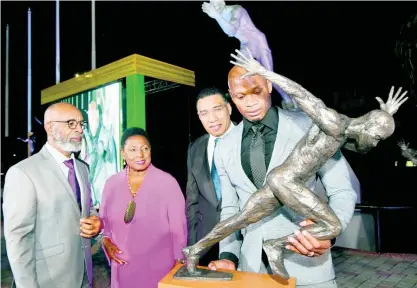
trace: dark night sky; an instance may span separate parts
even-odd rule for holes
[[[394,59],[393,47],[401,25],[416,11],[414,3],[406,2],[260,2],[240,2],[248,11],[256,26],[265,33],[271,47],[277,72],[292,78],[325,99],[334,91],[341,91],[355,88],[372,93],[372,97],[380,91],[385,94],[390,85],[399,83],[401,77],[398,64]],[[215,21],[201,11],[201,2],[96,2],[96,31],[97,67],[136,53],[196,71],[197,88],[213,84],[226,88],[226,79],[231,52],[238,47],[238,41],[225,35]],[[2,2],[2,32],[6,24],[10,24],[10,90],[13,131],[18,135],[26,133],[26,121],[21,113],[26,110],[27,80],[27,7],[32,9],[32,89],[34,114],[42,117],[42,111],[38,106],[41,90],[55,84],[55,2],[7,2]],[[91,66],[91,2],[72,2],[62,1],[61,8],[61,81],[72,78],[75,73],[89,71]],[[2,61],[2,93],[4,93],[4,61]],[[2,33],[2,54],[4,60],[5,33]]]
[[[278,2],[239,2],[249,13],[256,26],[265,33],[274,57],[275,71],[297,81],[331,106],[331,92],[347,92],[355,90],[369,98],[370,107],[377,108],[377,103],[373,98],[378,95],[385,99],[391,85],[404,85],[406,80],[394,55],[394,45],[402,24],[417,11],[415,2]],[[96,2],[96,46],[98,67],[135,53],[194,70],[196,74],[197,90],[213,84],[226,90],[230,55],[240,45],[237,40],[226,36],[215,21],[201,11],[201,2],[123,2]],[[10,109],[13,137],[26,135],[27,51],[27,7],[32,9],[32,74],[33,115],[43,119],[43,110],[40,106],[40,91],[55,84],[55,1],[42,2],[1,2],[2,29],[2,102],[4,97],[5,41],[5,25],[10,24]],[[91,66],[91,2],[66,2],[61,2],[61,81],[72,78],[75,73],[89,71]],[[193,138],[203,134],[197,119],[193,118]],[[178,113],[196,113],[181,107],[177,107]],[[402,119],[410,107],[398,112],[398,119]]]

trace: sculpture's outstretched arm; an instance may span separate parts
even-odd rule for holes
[[[410,148],[409,147],[408,152],[411,154],[409,155],[416,156],[417,158],[417,150]]]
[[[203,12],[205,13],[212,18],[216,20],[219,25],[224,32],[226,34],[230,37],[234,37],[236,35],[242,15],[245,12],[243,7],[237,5],[233,9],[232,13],[232,17],[230,21],[228,21],[222,17],[222,15],[209,3],[203,3],[202,8]]]
[[[398,146],[401,148],[402,152],[402,156],[406,158],[406,159],[410,161],[415,165],[417,165],[417,152],[416,150],[409,147],[409,143],[405,143],[405,142],[406,141],[402,140],[398,142]]]
[[[402,151],[402,156],[406,158],[406,159],[410,161],[415,165],[417,165],[417,155],[416,151],[410,148],[408,150]]]
[[[320,128],[325,133],[334,137],[339,138],[344,130],[341,126],[344,124],[342,119],[347,117],[338,113],[333,109],[326,107],[323,101],[318,98],[297,83],[285,77],[266,69],[253,58],[249,51],[248,51],[250,58],[245,57],[240,51],[235,50],[239,55],[230,55],[237,60],[237,62],[231,61],[232,64],[242,67],[249,72],[242,76],[242,78],[252,75],[258,74],[264,77],[268,80],[277,85],[286,93],[292,96],[297,103],[300,109],[304,111]]]
[[[25,139],[19,137],[16,139],[26,143],[30,141],[29,138]]]

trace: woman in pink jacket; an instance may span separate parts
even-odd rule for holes
[[[108,179],[104,188],[100,210],[100,216],[104,224],[103,248],[111,266],[111,288],[157,288],[159,282],[173,267],[178,259],[182,259],[182,248],[186,247],[187,231],[184,197],[176,180],[169,174],[153,166],[151,162],[151,147],[146,132],[139,128],[129,128],[124,133],[121,140],[122,155],[126,162],[126,168]]]

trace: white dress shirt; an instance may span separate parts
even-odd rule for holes
[[[57,162],[63,173],[65,178],[68,179],[69,169],[65,164],[64,162],[70,159],[73,159],[75,173],[77,178],[78,183],[80,183],[79,181],[79,177],[77,177],[77,172],[76,161],[74,155],[75,154],[71,154],[71,157],[69,158],[64,155],[48,143],[45,144],[47,150],[52,156],[56,162]]]
[[[232,131],[235,126],[232,122],[229,128],[222,136],[218,137],[216,137],[210,134],[208,142],[207,151],[208,162],[210,171],[211,171],[211,169],[214,153],[215,143],[215,139],[220,138],[220,139]]]

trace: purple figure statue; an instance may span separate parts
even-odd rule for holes
[[[19,140],[23,142],[28,143],[30,152],[30,155],[33,155],[35,150],[36,138],[36,136],[34,132],[30,132],[29,135],[29,137],[25,139],[23,138],[18,137],[17,140]],[[36,117],[34,118],[39,125],[43,125],[43,123]]]
[[[247,51],[249,50],[252,56],[268,70],[273,72],[273,61],[272,54],[265,36],[253,23],[245,8],[239,5],[226,5],[224,0],[212,0],[208,3],[202,3],[202,10],[210,17],[216,20],[224,32],[230,37],[234,37],[239,40],[241,45],[240,48],[241,53],[248,57]],[[279,87],[273,83],[273,87],[274,87],[282,97],[282,107],[285,109],[294,111],[299,110],[295,101]]]
[[[35,140],[34,135],[31,131],[29,134],[29,137],[25,139],[18,137],[17,140],[19,140],[23,142],[28,143],[30,152],[30,155],[32,155],[35,149]]]

